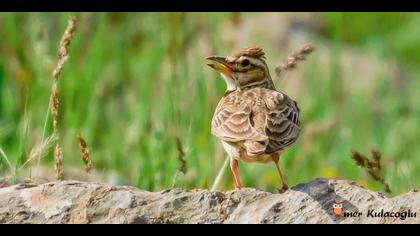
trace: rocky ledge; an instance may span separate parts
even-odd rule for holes
[[[0,223],[128,223],[208,223],[212,224],[231,223],[420,223],[420,194],[416,189],[397,197],[390,198],[385,194],[368,190],[351,181],[330,179],[317,179],[311,182],[297,185],[290,190],[281,194],[246,188],[240,191],[214,192],[198,189],[191,190],[177,189],[170,189],[159,192],[149,192],[132,187],[120,186],[112,186],[107,184],[75,181],[69,181],[41,184],[22,184],[8,187],[0,188]],[[336,202],[342,202],[341,216],[336,216],[332,208]],[[340,213],[340,209],[336,209],[336,214]]]

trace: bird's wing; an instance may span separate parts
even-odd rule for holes
[[[284,94],[273,90],[267,93],[266,92],[265,100],[267,111],[265,126],[264,130],[266,135],[270,138],[265,152],[269,154],[282,150],[291,145],[295,142],[299,134],[300,130],[300,126],[299,109],[296,102]]]
[[[253,126],[250,117],[252,109],[250,104],[244,103],[240,106],[226,105],[220,106],[220,109],[216,110],[212,122],[212,134],[226,142],[239,143],[239,145],[243,145],[247,150],[247,152],[258,153],[264,152],[268,142],[268,137],[262,133],[257,131]]]

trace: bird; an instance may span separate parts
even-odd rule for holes
[[[297,102],[282,92],[276,90],[267,65],[264,51],[259,47],[247,47],[235,52],[228,56],[212,56],[206,57],[207,65],[219,72],[226,83],[227,87],[215,110],[211,124],[211,133],[221,140],[222,145],[230,159],[230,167],[234,177],[235,189],[239,191],[242,187],[238,165],[239,161],[250,163],[270,163],[274,162],[282,184],[279,192],[286,192],[289,188],[279,164],[279,159],[282,153],[296,142],[300,132],[300,111]]]

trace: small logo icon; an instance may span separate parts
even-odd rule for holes
[[[338,202],[336,201],[333,205],[333,212],[335,216],[341,216],[342,214],[343,202]]]

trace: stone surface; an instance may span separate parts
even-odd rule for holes
[[[415,190],[394,198],[388,198],[385,194],[373,192],[362,187],[351,181],[326,179],[317,179],[309,183],[300,184],[288,191],[281,194],[246,188],[240,191],[216,192],[211,192],[207,190],[194,190],[170,189],[159,192],[150,192],[137,189],[133,187],[113,186],[105,184],[73,181],[69,181],[41,184],[22,184],[8,187],[0,188],[0,223],[201,223],[205,224],[222,223],[420,223],[420,193]],[[417,216],[404,219],[396,217],[367,217],[369,209],[379,213],[382,209],[388,212],[411,212]],[[361,212],[363,216],[357,217],[334,216],[333,211],[333,204],[337,201],[342,201],[344,211],[355,212]]]

